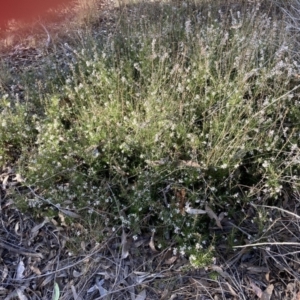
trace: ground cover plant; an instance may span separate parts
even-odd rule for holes
[[[178,2],[150,2],[121,4],[112,10],[104,30],[100,30],[102,22],[90,15],[77,31],[68,37],[67,42],[55,44],[47,50],[43,64],[30,64],[19,73],[4,59],[1,73],[0,132],[0,163],[6,173],[2,178],[2,190],[23,212],[73,230],[67,242],[69,253],[76,254],[82,240],[89,239],[103,244],[113,235],[122,239],[120,250],[123,261],[130,253],[126,235],[134,240],[151,235],[150,246],[153,251],[168,249],[174,258],[181,257],[187,259],[184,268],[189,270],[209,268],[211,281],[220,285],[219,299],[227,298],[248,299],[249,295],[264,296],[273,294],[268,289],[272,282],[250,281],[251,291],[246,293],[239,282],[231,279],[231,290],[226,289],[218,278],[228,279],[219,265],[232,267],[241,256],[245,261],[263,254],[269,268],[268,260],[284,265],[293,280],[299,280],[297,268],[286,261],[292,251],[286,250],[287,243],[297,253],[299,181],[299,109],[299,62],[294,50],[295,32],[289,30],[284,12],[274,2],[241,3],[198,1]],[[289,232],[289,237],[282,233],[283,228]],[[233,268],[229,277],[235,278]]]

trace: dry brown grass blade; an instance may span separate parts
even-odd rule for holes
[[[300,246],[300,243],[294,242],[264,242],[260,243],[255,243],[243,245],[237,246],[232,247],[235,248],[240,248],[253,247],[264,246],[273,245],[278,246],[283,245],[296,246]]]

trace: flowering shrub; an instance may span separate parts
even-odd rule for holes
[[[2,126],[0,130],[1,147],[10,142],[20,151],[20,166],[27,184],[38,187],[48,201],[67,208],[86,211],[93,215],[100,209],[105,216],[105,225],[110,226],[123,225],[137,234],[153,229],[162,244],[169,239],[177,241],[177,252],[183,255],[189,254],[192,265],[199,266],[213,259],[210,243],[214,239],[206,234],[212,218],[208,213],[207,204],[216,216],[221,212],[230,214],[243,210],[249,201],[262,202],[275,201],[283,192],[285,188],[296,189],[299,184],[299,121],[299,103],[298,86],[293,82],[300,66],[289,53],[290,41],[281,21],[259,14],[257,7],[232,12],[230,17],[213,8],[202,12],[190,4],[176,5],[165,3],[156,6],[155,16],[144,12],[139,18],[131,11],[124,11],[116,30],[104,37],[90,41],[94,47],[76,49],[77,61],[71,64],[62,86],[42,102],[44,114],[30,122],[25,118],[11,119],[2,108]],[[52,207],[38,198],[24,199],[30,207],[37,207],[37,214],[56,214]],[[25,123],[35,136],[30,152],[21,152],[25,143],[20,139],[27,131],[19,127]],[[19,133],[10,141],[6,134],[6,122],[18,123]],[[19,117],[25,114],[17,111]]]

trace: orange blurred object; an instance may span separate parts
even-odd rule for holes
[[[58,6],[63,5],[69,4],[72,0],[0,0],[0,27],[6,25],[7,22],[13,19],[19,21],[30,21],[41,16],[47,12],[48,10],[57,8]]]

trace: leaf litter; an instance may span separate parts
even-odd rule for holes
[[[214,299],[240,299],[242,295],[247,295],[247,299],[261,299],[266,300],[299,298],[300,285],[295,272],[300,269],[299,263],[295,260],[288,260],[288,254],[297,251],[297,243],[289,248],[284,247],[283,243],[276,245],[272,238],[278,237],[277,225],[270,226],[273,232],[269,230],[270,250],[264,246],[250,249],[246,247],[226,255],[220,253],[215,263],[207,268],[192,269],[189,265],[187,259],[179,255],[174,255],[171,247],[164,250],[157,250],[154,231],[148,235],[140,236],[137,240],[133,240],[131,233],[121,228],[104,243],[100,244],[83,241],[77,255],[71,255],[66,245],[68,231],[67,224],[62,216],[59,223],[46,218],[38,222],[19,212],[6,194],[7,190],[1,189],[1,199],[0,258],[1,282],[0,297],[7,300],[15,298],[24,299],[39,299],[43,297],[50,299],[60,292],[60,299],[115,299],[119,298],[124,299],[197,299],[195,295],[200,294],[207,299],[213,295]],[[217,224],[217,217],[221,226],[211,227],[211,234],[236,222],[233,218],[229,223],[226,216],[220,218],[206,206],[205,210]],[[250,221],[235,225],[245,232]],[[295,231],[289,219],[286,225],[290,234]],[[217,280],[211,280],[212,272],[218,273]],[[293,225],[300,219],[295,216]],[[298,212],[296,202],[293,211]],[[286,289],[283,282],[289,282]],[[282,213],[273,209],[274,213]],[[62,228],[60,223],[65,223]],[[283,231],[280,236],[284,237]]]

